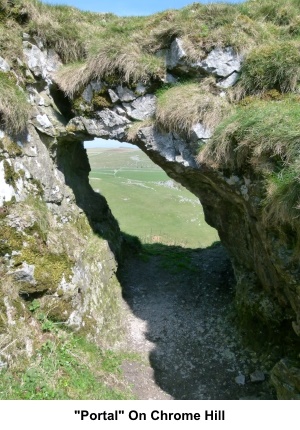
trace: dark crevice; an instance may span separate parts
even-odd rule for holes
[[[72,107],[70,99],[64,93],[58,86],[57,84],[52,84],[50,87],[50,93],[56,105],[61,113],[67,121],[67,122],[71,120],[74,116],[72,112]]]

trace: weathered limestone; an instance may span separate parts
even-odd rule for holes
[[[37,77],[40,77],[46,80],[46,82],[50,84],[52,82],[51,79],[52,74],[56,71],[61,64],[62,64],[58,56],[55,51],[50,49],[49,51],[43,49],[43,45],[40,41],[39,46],[38,46],[29,42],[26,39],[23,43],[23,50],[29,70]]]
[[[98,137],[128,141],[127,133],[134,122],[149,120],[138,129],[133,142],[138,146],[173,179],[180,183],[200,198],[207,222],[218,230],[221,240],[229,251],[236,276],[236,302],[244,322],[250,326],[253,320],[269,328],[275,338],[285,326],[290,336],[300,334],[300,277],[298,265],[291,253],[293,232],[286,231],[282,226],[266,227],[261,220],[261,183],[247,167],[243,174],[219,171],[203,163],[197,162],[195,156],[200,146],[211,137],[212,131],[199,122],[193,125],[190,136],[156,129],[150,122],[156,111],[156,96],[150,92],[151,84],[141,82],[134,85],[93,81],[79,92],[80,103],[72,108],[66,107],[68,120],[59,112],[55,97],[53,73],[61,63],[54,52],[45,50],[42,43],[24,35],[24,51],[27,67],[26,76],[30,74],[34,82],[27,86],[28,100],[32,108],[26,132],[14,146],[14,150],[8,149],[6,131],[0,132],[0,206],[4,216],[0,218],[2,269],[7,286],[14,279],[13,290],[23,309],[22,295],[41,294],[41,306],[53,320],[65,322],[77,330],[84,331],[99,342],[104,342],[110,319],[114,319],[113,338],[122,326],[119,315],[110,316],[108,308],[117,307],[120,292],[115,274],[117,265],[115,256],[120,248],[119,228],[103,198],[92,190],[88,182],[89,165],[82,141]],[[166,56],[166,82],[175,83],[180,74],[192,74],[200,77],[213,74],[221,88],[225,89],[235,84],[239,76],[242,59],[231,47],[215,48],[202,61],[189,64],[182,40],[175,38],[168,51],[161,54]],[[272,379],[280,398],[298,398],[300,366],[296,359],[292,366],[285,359],[274,368]],[[7,303],[5,321],[12,325],[17,311],[7,294],[2,295]],[[105,100],[96,107],[93,101],[98,92]],[[9,209],[7,203],[14,198],[19,202]]]
[[[235,72],[239,72],[241,69],[241,62],[242,58],[230,47],[224,48],[216,48],[212,50],[206,58],[202,61],[195,63],[195,66],[200,67],[208,73],[224,78],[229,76]]]
[[[154,115],[156,107],[156,97],[153,95],[147,95],[140,97],[135,100],[131,103],[123,103],[123,106],[127,113],[130,118],[135,120],[139,120],[141,121],[150,118]]]
[[[241,70],[242,56],[236,53],[232,47],[218,48],[213,49],[207,56],[206,58],[200,61],[192,62],[189,61],[185,50],[183,41],[177,37],[172,43],[169,50],[166,53],[166,67],[170,70],[177,70],[185,73],[189,73],[193,74],[199,72],[204,72],[222,78],[228,78],[219,85],[225,88],[234,85],[238,77],[237,73]]]

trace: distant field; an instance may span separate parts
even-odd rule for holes
[[[206,247],[218,239],[217,232],[205,223],[202,208],[197,198],[181,186],[173,181],[141,151],[137,149],[87,149],[91,166],[90,181],[93,188],[105,196],[114,215],[118,220],[122,231],[137,236],[145,243],[159,242],[167,244],[175,244],[190,247]]]

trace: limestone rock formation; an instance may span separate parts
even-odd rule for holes
[[[229,161],[222,165],[221,157],[216,149],[214,159],[205,152],[223,116],[231,115],[230,92],[248,70],[243,66],[244,57],[233,45],[205,47],[198,59],[191,59],[183,37],[167,35],[166,42],[157,48],[149,63],[148,53],[141,58],[154,73],[134,75],[140,67],[137,43],[128,46],[135,52],[130,56],[125,50],[111,67],[111,74],[105,69],[103,56],[96,63],[102,72],[93,69],[95,62],[89,60],[75,72],[76,83],[72,86],[67,78],[63,86],[59,71],[63,62],[59,55],[60,44],[50,47],[36,35],[23,33],[23,65],[10,77],[11,63],[5,56],[0,57],[0,66],[6,89],[13,82],[20,100],[26,96],[29,114],[26,127],[9,128],[9,121],[4,121],[0,135],[0,263],[1,285],[0,305],[3,317],[0,323],[1,334],[13,336],[13,328],[20,323],[20,332],[27,319],[33,317],[26,304],[38,296],[43,311],[54,321],[60,321],[86,334],[101,344],[112,342],[122,326],[118,306],[120,291],[116,277],[117,262],[122,242],[118,225],[103,197],[92,190],[88,182],[89,164],[82,142],[97,137],[132,142],[140,148],[172,178],[193,192],[201,201],[207,222],[217,229],[221,240],[230,253],[236,279],[236,302],[242,322],[250,331],[255,323],[258,331],[267,328],[270,337],[285,336],[290,342],[283,348],[290,357],[279,362],[274,369],[272,379],[280,398],[299,398],[299,379],[300,369],[298,353],[300,330],[300,274],[297,256],[298,223],[283,221],[266,223],[261,209],[266,199],[266,180],[272,176],[270,162],[281,156],[279,145],[276,154],[265,155],[257,172],[246,136],[240,141],[239,130],[234,128],[238,118],[222,127],[229,127],[232,132],[231,141],[224,139],[219,142]],[[162,108],[157,92],[165,84],[175,86],[184,77],[198,80],[197,99],[178,99],[179,113],[175,120],[170,112],[163,127],[156,119],[158,110]],[[257,102],[281,103],[280,85],[259,89],[262,79],[255,85],[265,96]],[[31,338],[30,330],[35,331],[34,323],[23,339],[24,351]],[[251,104],[255,93],[239,103]],[[228,103],[228,113],[221,109],[222,99]],[[195,100],[197,107],[189,112],[189,105]],[[284,175],[285,163],[290,153],[281,164]],[[133,75],[127,76],[124,63]],[[0,362],[10,358],[0,354]],[[133,68],[129,60],[138,62]],[[293,88],[292,80],[285,88]],[[7,111],[0,105],[1,115]],[[254,77],[249,73],[247,84]],[[162,60],[164,69],[158,68]],[[151,48],[156,46],[151,38]]]

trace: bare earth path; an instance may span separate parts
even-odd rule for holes
[[[243,345],[240,334],[234,325],[232,308],[233,292],[229,261],[223,248],[219,246],[203,250],[175,251],[175,259],[171,256],[169,247],[160,255],[151,255],[145,260],[138,257],[131,257],[125,263],[120,272],[127,322],[126,350],[138,353],[142,361],[126,361],[123,365],[123,372],[137,399],[274,399],[274,394],[269,384],[268,371],[271,365],[266,358],[262,359]]]

